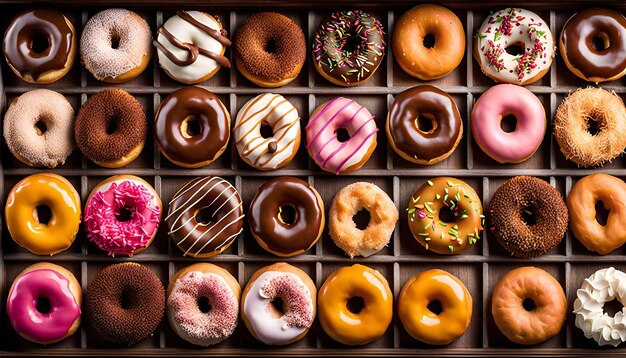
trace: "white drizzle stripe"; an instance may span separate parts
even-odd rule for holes
[[[236,219],[228,224],[221,230],[217,233],[200,248],[195,254],[196,255],[197,255],[218,236],[225,230],[232,225],[243,219],[244,215],[241,215]],[[232,234],[225,242],[229,242],[227,240],[233,237]],[[241,231],[241,230],[236,234],[238,235]],[[238,206],[241,207],[241,206],[242,205]]]
[[[201,194],[204,187],[210,183],[210,181],[203,185],[196,193],[192,194],[187,201],[179,206],[176,210],[169,214],[166,220],[176,213],[180,211],[180,214],[172,224],[173,227],[188,209],[196,204],[206,197],[215,187],[226,181],[220,178],[220,181],[204,192],[204,194],[199,197],[193,204],[188,204],[196,195]]]

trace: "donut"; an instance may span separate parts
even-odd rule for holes
[[[398,155],[411,162],[424,165],[431,165],[439,162],[450,156],[460,142],[463,134],[463,126],[459,111],[453,99],[445,92],[435,87],[427,85],[423,85],[408,89],[395,96],[388,113],[386,124],[387,137],[391,146]]]
[[[502,333],[511,341],[518,344],[531,345],[543,342],[559,333],[565,321],[567,312],[567,301],[563,289],[560,284],[551,274],[537,267],[528,266],[511,270],[499,280],[493,291],[491,309],[495,323]]]
[[[165,297],[164,288],[159,278],[148,268],[137,263],[125,262],[108,266],[96,274],[89,284],[85,293],[85,303],[84,308],[87,321],[91,328],[103,338],[113,343],[130,346],[142,340],[152,334],[157,328],[164,314],[165,306]]]
[[[597,83],[616,80],[626,75],[626,16],[616,11],[599,8],[592,8],[583,10],[570,17],[562,29],[559,44],[559,51],[566,65],[570,71],[583,80]]]
[[[531,92],[523,87],[509,84],[500,84],[490,88],[481,95],[474,105],[471,115],[471,126],[473,137],[481,149],[490,157],[500,163],[520,163],[531,157],[541,145],[546,130],[547,124],[545,109],[539,99]],[[515,117],[515,128],[510,133],[502,129],[501,124],[503,119],[508,116]]]
[[[496,82],[524,85],[531,84],[539,80],[548,72],[555,54],[555,43],[548,23],[535,13],[521,8],[506,8],[489,15],[483,22],[475,37],[474,46],[474,56],[484,74]]]
[[[471,249],[480,239],[480,234],[484,226],[485,218],[480,198],[472,187],[459,179],[448,177],[438,177],[428,180],[411,196],[407,209],[408,225],[413,236],[425,249],[443,255],[461,254]]]
[[[336,85],[350,87],[359,85],[365,82],[376,72],[384,57],[386,45],[382,26],[378,20],[363,10],[347,10],[333,13],[322,20],[313,40],[312,51],[314,66],[321,76]]]
[[[162,154],[169,160],[177,165],[188,168],[198,168],[209,164],[219,157],[227,147],[230,136],[230,116],[221,100],[213,93],[201,87],[189,86],[178,90],[169,95],[160,103],[155,117],[154,128],[155,140]]]
[[[306,133],[307,147],[309,154],[320,168],[328,172],[337,174],[352,172],[362,167],[372,154],[377,145],[376,134],[378,129],[374,120],[374,116],[363,106],[352,100],[342,97],[338,97],[322,104],[314,110],[305,129]]]
[[[568,226],[568,214],[567,207],[558,191],[544,180],[538,178],[526,176],[519,176],[508,180],[498,188],[491,198],[489,205],[489,233],[513,256],[527,259],[537,257],[545,254],[558,245],[562,239]]]
[[[626,130],[626,109],[621,98],[614,93],[598,88],[589,87],[584,89],[579,89],[567,96],[557,109],[553,122],[554,134],[561,151],[566,158],[581,166],[600,166],[618,157],[626,147],[626,138],[623,134]]]
[[[298,268],[283,262],[279,262],[259,269],[251,277],[243,292],[241,300],[241,316],[250,333],[257,339],[267,345],[286,345],[297,341],[304,337],[312,325],[316,314],[316,287],[312,280],[305,272]]]
[[[421,80],[432,80],[444,77],[456,69],[464,57],[465,49],[465,31],[459,18],[451,11],[444,7],[432,4],[417,5],[406,12],[396,21],[392,41],[392,50],[398,64],[408,74]]]
[[[80,285],[73,274],[63,267],[50,263],[40,262],[27,267],[14,280],[9,291],[6,308],[9,319],[16,332],[21,336],[31,342],[41,344],[49,344],[58,342],[74,334],[80,325],[81,317],[81,303],[82,295]]]
[[[225,36],[226,32],[217,16],[212,16],[204,12],[179,10],[176,15],[169,18],[157,32],[157,39],[152,42],[156,48],[160,67],[172,78],[177,81],[188,84],[200,83],[212,77],[223,66],[227,68],[231,67],[230,61],[224,55],[227,46],[231,46],[231,41]]]
[[[147,120],[141,105],[133,96],[121,89],[106,89],[89,97],[79,110],[74,125],[75,139],[78,147],[86,157],[98,165],[109,168],[117,168],[125,166],[135,160],[143,150],[147,134]]]
[[[208,176],[193,179],[182,186],[174,195],[169,203],[168,214],[165,220],[169,229],[168,234],[176,245],[184,252],[184,256],[190,256],[196,258],[207,258],[221,253],[231,245],[243,230],[243,216],[242,201],[238,192],[228,181],[216,176]]]
[[[74,140],[74,110],[66,98],[57,92],[45,89],[35,89],[21,95],[12,101],[5,113],[3,126],[4,138],[11,153],[20,161],[30,166],[53,168],[63,165],[76,146]]]
[[[149,183],[138,177],[131,175],[116,175],[104,180],[93,188],[86,202],[84,218],[85,227],[89,240],[102,250],[113,256],[117,255],[130,257],[143,251],[151,244],[156,235],[162,211],[162,204],[158,195]]]
[[[622,180],[610,175],[599,173],[595,173],[580,179],[571,189],[566,202],[570,217],[570,226],[575,237],[589,250],[605,255],[622,246],[626,241],[626,234],[624,230],[626,226],[626,184]],[[600,223],[596,218],[598,214],[596,205],[600,205],[608,212],[606,222]]]
[[[576,298],[574,302],[575,325],[583,331],[585,337],[593,339],[600,346],[610,345],[615,347],[626,341],[626,326],[624,322],[626,311],[623,307],[612,316],[604,311],[604,307],[607,302],[618,301],[622,306],[626,305],[626,273],[611,267],[598,270],[585,279],[580,289],[576,291]]]
[[[452,342],[465,333],[470,323],[472,316],[472,299],[471,295],[463,283],[455,276],[443,270],[437,269],[431,269],[412,276],[404,285],[398,298],[398,315],[406,331],[415,339],[431,345],[445,345]]]
[[[278,87],[283,86],[294,80],[301,70],[306,58],[306,44],[303,31],[293,20],[282,14],[274,12],[260,12],[252,15],[245,19],[238,28],[234,38],[234,60],[238,70],[248,80],[261,87]]]
[[[53,9],[38,8],[31,10],[24,10],[14,17],[6,30],[3,41],[3,47],[5,58],[9,67],[18,77],[27,82],[37,84],[49,84],[57,81],[66,75],[74,64],[77,48],[76,32],[71,22],[60,12]]]
[[[357,256],[368,257],[376,253],[388,244],[398,219],[399,215],[394,203],[384,191],[372,183],[356,182],[345,187],[338,192],[333,200],[329,212],[329,234],[337,246],[343,250],[350,258]],[[370,217],[366,227],[362,230],[358,227],[353,218],[360,210],[366,210]]]
[[[300,145],[301,137],[300,117],[297,110],[289,101],[279,94],[265,93],[250,100],[239,110],[233,131],[235,143],[240,157],[249,165],[257,169],[266,171],[280,168],[289,164],[297,152]],[[265,136],[262,132],[266,130],[270,131]]]
[[[121,83],[129,81],[140,75],[150,63],[152,52],[152,37],[150,27],[141,16],[131,11],[118,8],[112,8],[99,12],[87,21],[82,33],[80,41],[80,53],[81,61],[85,67],[97,80],[109,83]]]
[[[13,187],[6,200],[5,213],[5,221],[11,237],[18,245],[37,255],[53,255],[69,248],[73,242],[79,229],[81,213],[81,207],[79,194],[68,180],[56,174],[50,173],[37,173],[24,178]]]
[[[239,317],[239,301],[241,294],[241,288],[235,278],[226,270],[218,266],[208,263],[197,263],[179,270],[170,281],[167,290],[167,316],[172,329],[183,339],[193,344],[205,347],[216,344],[226,339],[233,334]]]
[[[343,267],[330,274],[318,292],[318,310],[319,320],[325,333],[337,342],[348,345],[363,345],[371,342],[381,337],[386,331],[392,319],[393,313],[393,296],[388,283],[384,276],[378,271],[366,266],[355,264],[355,265]]]
[[[282,257],[288,257],[300,254],[310,249],[319,239],[323,231],[325,219],[324,214],[324,204],[318,192],[307,183],[297,178],[284,176],[272,179],[261,185],[250,203],[248,218],[251,233],[259,245],[269,252]]]

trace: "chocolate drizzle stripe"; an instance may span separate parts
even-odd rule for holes
[[[288,142],[287,145],[283,146],[280,150],[276,150],[271,157],[264,162],[257,165],[262,166],[263,166],[270,162],[279,154],[288,148],[296,139],[297,138],[294,138]],[[258,158],[257,161],[265,154],[269,151],[269,146],[268,149],[261,154]]]
[[[178,48],[183,50],[187,50],[189,53],[188,59],[184,60],[178,59],[172,52],[165,48],[162,44],[155,40],[153,44],[160,50],[174,63],[179,66],[188,66],[194,63],[197,59],[199,52],[199,48],[193,44],[184,43],[179,40],[164,27],[161,27],[157,32],[162,35],[173,45]]]
[[[199,28],[224,46],[227,47],[232,45],[232,42],[218,31],[209,27],[197,20],[186,11],[182,10],[178,10],[177,14],[180,18],[186,21],[194,26]]]
[[[285,149],[289,147],[289,144],[296,140],[294,136],[288,143],[288,144],[279,150],[274,152],[273,154],[274,154],[270,159],[270,160],[276,155],[283,151]],[[283,139],[288,132],[288,130],[285,130],[278,139],[273,140],[277,142]],[[259,160],[263,155],[267,153],[267,149],[261,153],[257,158],[255,161],[255,165],[257,165]],[[290,126],[290,129],[295,123],[294,121]]]
[[[256,126],[253,126],[249,131],[241,135],[240,140],[236,141],[236,145],[242,142],[255,130]],[[280,122],[292,112],[295,111],[295,108],[292,108],[280,117],[277,122]],[[261,123],[267,120],[267,118],[278,108],[273,108],[269,113],[262,118]],[[250,140],[249,138],[250,142],[243,147],[242,152],[243,154],[247,149],[248,145],[253,141],[260,137],[258,136]],[[275,134],[285,126],[278,128],[271,128]],[[246,154],[255,149],[254,148],[249,150]],[[297,120],[301,119],[299,116]],[[293,124],[294,121],[290,123]]]
[[[273,101],[282,97],[283,96],[275,95],[274,96],[268,103],[268,104],[259,110],[248,116],[245,115],[247,115],[247,111],[252,108],[254,104],[256,104],[257,101],[251,104],[251,105],[243,115],[244,120],[238,123],[237,124],[234,129],[236,129],[240,127],[247,122],[252,118],[260,113],[261,113],[266,110],[272,105]],[[279,106],[283,103],[285,103],[286,99],[274,106],[271,113]]]

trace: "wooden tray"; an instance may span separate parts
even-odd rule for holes
[[[626,178],[626,161],[620,158],[598,170],[578,168],[561,154],[549,127],[540,149],[526,163],[502,166],[489,158],[478,147],[470,134],[469,117],[474,101],[494,83],[483,74],[471,56],[474,32],[490,11],[515,4],[535,11],[547,22],[556,38],[567,18],[586,5],[584,1],[505,2],[488,0],[477,2],[442,1],[457,13],[466,30],[466,57],[456,70],[443,79],[427,82],[451,93],[464,117],[465,135],[451,158],[433,166],[417,166],[402,159],[391,150],[383,131],[379,132],[377,149],[364,167],[357,172],[338,177],[322,172],[309,158],[303,144],[290,166],[274,172],[263,172],[250,168],[239,157],[232,143],[225,153],[209,166],[193,170],[178,168],[160,155],[151,137],[139,158],[126,168],[112,170],[98,167],[87,160],[76,150],[64,166],[51,170],[69,179],[80,193],[83,203],[93,186],[110,175],[123,173],[139,175],[152,183],[165,204],[182,184],[196,176],[217,175],[228,179],[242,195],[245,211],[257,188],[271,177],[287,175],[305,179],[318,190],[328,208],[335,194],[347,184],[363,180],[375,183],[390,195],[400,211],[400,220],[389,245],[379,253],[366,259],[347,259],[325,232],[321,240],[305,254],[283,260],[303,268],[320,287],[330,273],[340,267],[359,262],[379,270],[389,281],[396,297],[406,280],[414,274],[430,268],[442,268],[459,277],[469,289],[474,300],[473,317],[467,333],[446,347],[431,347],[409,338],[396,316],[383,338],[363,347],[349,348],[336,343],[322,331],[317,321],[304,339],[287,347],[277,348],[265,346],[253,338],[241,321],[234,335],[214,348],[198,349],[178,338],[165,319],[154,335],[131,347],[116,347],[103,341],[84,323],[79,331],[68,339],[45,348],[31,344],[15,333],[7,317],[4,304],[11,282],[22,269],[35,262],[52,261],[73,271],[85,289],[96,273],[107,265],[131,260],[145,264],[157,274],[165,286],[176,270],[198,261],[183,256],[167,236],[165,223],[161,223],[157,238],[146,251],[130,259],[109,257],[88,241],[82,228],[74,244],[65,252],[48,258],[32,255],[11,240],[3,223],[0,249],[1,323],[0,354],[53,355],[300,355],[505,355],[621,354],[619,349],[600,349],[574,326],[574,316],[571,312],[576,290],[585,278],[598,269],[610,266],[626,271],[626,246],[607,256],[598,256],[588,251],[568,232],[560,244],[546,255],[530,260],[513,259],[487,234],[466,255],[440,256],[424,250],[410,235],[405,209],[412,192],[430,177],[445,175],[457,177],[473,185],[487,207],[490,195],[508,178],[521,174],[542,177],[566,196],[575,181],[588,174],[600,171]],[[388,48],[383,64],[368,83],[354,88],[342,88],[331,84],[319,76],[308,60],[297,79],[285,87],[269,90],[254,86],[235,70],[222,69],[203,85],[220,96],[233,117],[245,102],[258,94],[271,91],[285,95],[298,109],[304,124],[316,106],[340,94],[354,99],[374,113],[379,128],[383,129],[388,107],[395,93],[422,83],[401,71]],[[490,297],[494,285],[508,270],[525,265],[535,265],[545,269],[557,278],[567,294],[568,310],[567,322],[559,335],[539,345],[527,347],[511,344],[498,330],[490,313]],[[295,20],[308,34],[308,43],[324,15],[337,9],[336,1],[320,0],[311,3],[282,1],[200,1],[186,1],[187,9],[201,9],[220,16],[231,35],[243,19],[262,8],[282,11]],[[79,33],[88,19],[98,11],[115,6],[126,6],[142,15],[149,23],[153,32],[182,5],[172,8],[172,0],[157,0],[136,2],[115,0],[83,2],[68,0],[54,3],[72,22]],[[256,269],[281,259],[263,251],[251,237],[247,228],[227,252],[208,260],[229,270],[243,287]],[[136,95],[150,118],[163,98],[183,85],[172,80],[160,70],[155,57],[151,65],[136,80],[116,86]],[[558,54],[549,73],[536,84],[527,87],[538,96],[551,118],[567,92],[589,85],[571,74]],[[45,87],[66,95],[76,111],[91,94],[112,86],[95,80],[77,61],[70,73],[57,83]],[[27,167],[14,159],[2,139],[1,157],[0,206],[13,186],[24,177],[44,170]],[[397,1],[379,1],[362,4],[381,21],[389,39],[396,19],[412,5]],[[37,87],[18,80],[2,60],[3,90],[7,103],[24,92]],[[3,30],[16,12],[33,4],[1,1]],[[626,99],[626,79],[602,85]],[[626,2],[609,0],[607,6],[626,12]],[[344,1],[345,7],[362,7],[359,0]]]

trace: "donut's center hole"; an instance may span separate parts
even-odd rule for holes
[[[521,42],[510,43],[506,48],[505,46],[505,51],[509,54],[513,56],[519,56],[524,54],[525,52],[525,47],[523,43]]]
[[[608,34],[605,32],[601,32],[591,38],[591,46],[594,50],[598,52],[602,52],[606,50],[610,47],[610,40]]]
[[[51,304],[49,298],[45,297],[41,297],[36,299],[35,307],[38,312],[42,314],[46,314],[50,312],[51,310]]]
[[[37,34],[31,38],[30,48],[34,53],[39,54],[44,53],[48,48],[50,44],[49,41],[48,37],[43,34]]]
[[[265,44],[264,48],[265,52],[269,53],[270,54],[274,54],[277,52],[278,48],[278,41],[274,38],[270,38]]]
[[[359,47],[359,45],[360,39],[352,36],[346,36],[344,42],[341,47],[341,50],[346,53],[352,53],[356,51]]]
[[[447,206],[443,206],[439,211],[439,219],[441,222],[448,223],[456,222],[458,219],[458,212],[454,211]]]
[[[210,310],[211,312],[212,307],[208,298],[203,296],[198,298],[197,303],[199,310],[203,313],[208,313]]]
[[[533,299],[529,298],[525,298],[522,303],[523,308],[527,311],[533,311],[536,307],[535,301]]]
[[[105,130],[107,135],[110,135],[116,132],[119,128],[120,124],[120,120],[119,116],[115,115],[112,115],[114,116],[109,117],[106,123],[106,127]]]
[[[364,299],[362,297],[358,296],[354,296],[347,300],[346,307],[351,313],[356,314],[360,313],[363,309],[365,305]]]
[[[46,225],[48,224],[52,217],[52,212],[50,207],[46,205],[38,205],[33,212],[33,216],[34,218],[39,224]]]
[[[122,206],[115,214],[115,216],[118,222],[126,222],[131,220],[132,218],[133,210],[131,207],[127,206]]]
[[[599,134],[602,129],[602,119],[597,116],[593,114],[592,115],[588,115],[585,119],[586,123],[586,129],[588,133],[592,136]]]
[[[335,133],[337,137],[337,140],[342,143],[347,141],[350,139],[350,135],[348,131],[344,128],[338,128]]]
[[[275,297],[270,303],[275,311],[276,312],[281,316],[285,314],[285,304],[284,300],[280,297]]]
[[[423,133],[429,134],[434,132],[437,126],[434,116],[433,116],[429,114],[421,114],[416,118],[415,122],[417,129]]]
[[[603,307],[603,311],[609,316],[613,318],[616,313],[621,312],[624,306],[623,307],[622,303],[618,301],[620,300],[614,299],[610,301],[605,303]]]
[[[281,222],[287,225],[292,225],[296,222],[297,218],[297,211],[295,207],[290,204],[286,204],[281,206],[280,205],[279,210],[278,217]]]
[[[371,215],[369,211],[364,208],[360,210],[353,216],[353,220],[355,224],[357,229],[362,230],[366,229],[367,228],[369,224],[371,219]]]
[[[503,116],[500,122],[500,126],[503,131],[507,133],[510,133],[515,131],[517,126],[517,119],[514,115],[510,114]]]
[[[265,139],[269,138],[273,136],[273,130],[270,124],[266,122],[262,122],[261,124],[260,131],[261,136]]]
[[[196,222],[202,225],[206,226],[213,222],[215,222],[215,218],[212,212],[208,207],[204,207],[197,210],[195,214],[195,218]]]
[[[424,47],[429,48],[429,49],[435,47],[436,39],[434,35],[430,33],[423,37],[423,43]]]
[[[47,129],[47,127],[46,123],[42,120],[40,118],[34,125],[35,130],[37,134],[37,135],[41,136],[46,133]]]
[[[114,49],[118,49],[120,45],[121,38],[119,35],[114,33],[114,34],[111,35],[111,48]]]
[[[427,306],[427,309],[436,315],[438,315],[442,313],[443,312],[443,308],[442,304],[439,300],[435,299],[435,300],[430,301]]]
[[[595,218],[598,223],[603,226],[607,225],[608,216],[610,212],[611,211],[607,209],[602,201],[597,201],[595,205],[596,214]]]
[[[199,118],[195,116],[187,116],[181,124],[181,131],[184,137],[189,138],[199,135],[202,131],[202,126],[201,122]]]
[[[537,222],[536,214],[535,210],[531,207],[524,207],[522,210],[521,214],[522,220],[526,225],[530,226],[534,226]]]
[[[120,296],[120,307],[123,309],[128,309],[132,308],[133,304],[133,301],[131,293],[126,290],[124,290]]]

